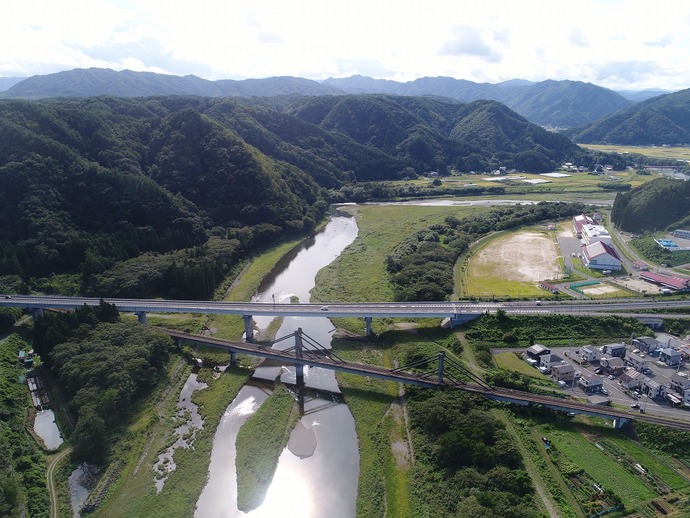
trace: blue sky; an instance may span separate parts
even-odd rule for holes
[[[21,0],[4,6],[0,24],[0,76],[27,76],[77,68],[99,67],[185,75],[192,74],[209,79],[239,79],[286,75],[320,79],[358,74],[406,82],[423,76],[445,76],[491,83],[517,78],[539,81],[546,79],[568,79],[590,82],[617,90],[655,88],[678,90],[690,87],[690,3],[685,0],[582,0],[576,1],[550,0],[430,0],[426,2],[406,0],[301,0],[290,2],[279,0]]]

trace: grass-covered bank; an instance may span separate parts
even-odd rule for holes
[[[228,368],[223,374],[215,375],[211,369],[201,369],[198,379],[208,384],[207,388],[193,392],[192,401],[197,405],[204,422],[202,430],[198,431],[192,448],[175,450],[174,457],[176,469],[169,477],[160,494],[156,493],[152,468],[158,457],[173,441],[173,431],[177,424],[171,417],[178,411],[176,405],[180,391],[192,369],[181,359],[182,364],[170,363],[170,385],[164,385],[143,405],[110,459],[110,467],[119,464],[120,475],[111,486],[103,506],[96,511],[95,516],[113,517],[130,516],[164,517],[175,516],[192,516],[199,496],[206,482],[214,434],[226,408],[246,382],[252,371],[239,368]]]
[[[403,205],[363,205],[352,207],[343,207],[343,210],[352,214],[356,217],[359,230],[356,240],[334,261],[318,273],[315,287],[312,293],[314,300],[333,302],[366,301],[393,301],[393,291],[386,266],[386,259],[401,242],[414,232],[443,222],[446,217],[465,215],[471,210],[483,210],[464,207],[438,207]]]
[[[236,458],[235,463],[237,475],[237,504],[239,511],[248,512],[260,506],[270,485],[278,463],[278,458],[287,444],[292,430],[299,419],[299,413],[293,397],[283,384],[278,383],[268,398],[239,430],[236,441]]]
[[[304,239],[297,239],[274,246],[255,258],[245,266],[230,285],[224,287],[224,292],[217,297],[227,302],[249,301],[257,291],[263,280],[273,269],[280,260],[301,243]],[[234,315],[209,315],[206,322],[205,327],[214,331],[214,335],[220,338],[235,340],[241,339],[244,329],[244,322],[240,316]]]
[[[413,476],[413,450],[408,438],[405,397],[401,393],[399,384],[355,375],[339,373],[337,378],[347,404],[354,417],[359,445],[360,461],[360,472],[357,501],[357,516],[366,517],[384,516],[401,518],[418,515],[411,499],[411,492],[415,483]],[[376,341],[335,339],[332,345],[338,356],[351,361],[380,365],[392,368],[407,363],[412,357],[421,354],[429,357],[442,349],[451,354],[460,350],[454,332],[437,328],[421,328],[409,331],[391,331],[380,335]]]

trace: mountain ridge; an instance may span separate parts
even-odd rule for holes
[[[266,96],[362,94],[373,93],[412,96],[440,96],[462,102],[471,102],[479,99],[498,100],[531,121],[546,127],[569,128],[586,124],[631,105],[632,101],[613,91],[592,84],[569,80],[533,82],[521,79],[515,79],[497,83],[481,83],[449,77],[425,77],[406,82],[371,78],[366,76],[352,76],[348,78],[330,78],[320,81],[288,76],[238,80],[223,79],[212,81],[193,76],[177,76],[150,72],[116,71],[109,69],[90,68],[66,71],[27,78],[7,88],[0,97],[11,98],[38,99],[56,97],[90,97],[103,95],[129,97],[143,97],[163,95],[195,95],[213,97],[243,97]],[[550,106],[559,106],[555,111]]]

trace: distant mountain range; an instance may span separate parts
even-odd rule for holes
[[[643,101],[620,111],[610,114],[582,128],[572,130],[568,132],[575,141],[581,143],[609,143],[627,145],[690,145],[690,88],[682,91],[656,97]]]
[[[559,81],[549,80],[536,83],[519,79],[498,83],[478,83],[446,77],[426,77],[405,83],[360,76],[327,79],[321,82],[295,77],[276,77],[260,79],[210,81],[191,75],[185,77],[146,72],[120,71],[93,68],[73,70],[23,79],[10,77],[0,81],[0,96],[8,98],[36,99],[58,97],[90,97],[97,96],[142,97],[172,95],[194,95],[208,97],[259,97],[295,95],[310,96],[375,93],[393,95],[443,97],[466,103],[481,99],[499,101],[534,123],[551,128],[572,128],[590,123],[608,114],[627,108],[637,101],[663,93],[659,91],[625,92],[620,93],[588,83],[577,81]]]

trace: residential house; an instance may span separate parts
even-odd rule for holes
[[[604,370],[607,374],[611,374],[615,376],[622,374],[625,369],[625,362],[622,358],[605,355],[600,358],[600,365]]]
[[[683,405],[687,407],[690,407],[690,389],[683,391],[683,396],[682,401]]]
[[[621,374],[618,380],[621,386],[627,389],[633,389],[639,387],[643,381],[644,375],[643,377],[642,373],[631,368],[628,368]]]
[[[603,387],[603,382],[601,378],[595,375],[587,375],[580,378],[578,383],[584,392],[589,393],[596,393],[600,392]]]
[[[666,363],[669,366],[675,366],[679,365],[681,361],[681,357],[680,352],[674,349],[669,348],[665,348],[660,351],[659,356],[659,361]]]
[[[601,355],[601,353],[598,349],[591,346],[585,346],[580,349],[579,352],[582,360],[589,362],[598,361]]]
[[[625,363],[640,372],[645,372],[648,368],[649,361],[646,356],[642,353],[636,353],[628,351],[625,357]]]
[[[675,372],[671,375],[670,380],[670,389],[676,392],[680,393],[684,393],[686,390],[690,390],[690,379],[686,373]]]
[[[633,347],[638,349],[642,352],[647,354],[654,355],[662,348],[662,343],[652,337],[640,337],[632,339],[631,344]]]
[[[686,342],[675,336],[665,333],[658,333],[656,336],[656,340],[661,343],[661,348],[672,348],[678,350],[682,347],[688,345]]]
[[[539,363],[541,356],[552,353],[549,349],[543,345],[539,344],[535,344],[526,349],[526,353],[528,358],[535,360]]]
[[[614,357],[624,358],[627,352],[625,344],[617,343],[609,344],[603,346],[603,353],[609,356]]]
[[[644,394],[653,399],[657,399],[663,397],[666,391],[666,386],[650,378],[646,378],[643,383],[641,389]]]
[[[563,363],[558,365],[554,365],[551,369],[551,376],[553,380],[557,382],[562,381],[569,384],[574,380],[575,370],[571,364],[567,363]]]
[[[618,253],[613,246],[602,241],[599,241],[589,244],[582,248],[582,261],[585,266],[591,269],[619,271],[622,269],[622,262]]]
[[[559,365],[567,362],[560,356],[556,354],[545,354],[540,357],[540,365],[545,368],[550,372],[555,365]]]

